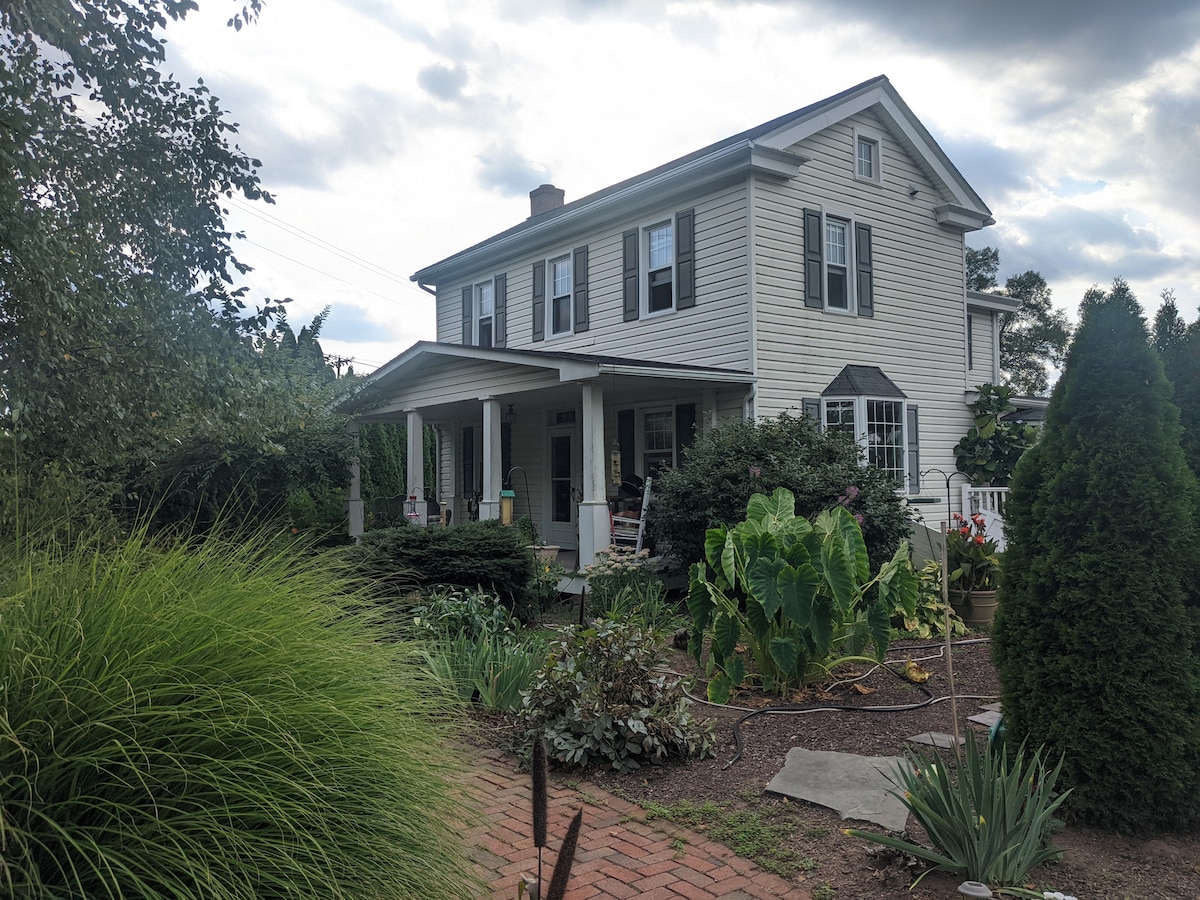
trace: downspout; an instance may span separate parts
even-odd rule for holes
[[[436,289],[428,285],[422,281],[417,281],[418,286],[423,290],[436,298],[437,294]]]

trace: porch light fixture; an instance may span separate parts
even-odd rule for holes
[[[514,404],[509,403],[503,417],[505,423],[510,426],[515,423],[516,415]]]

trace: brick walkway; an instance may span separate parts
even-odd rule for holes
[[[584,810],[583,825],[567,894],[568,900],[639,898],[643,900],[785,898],[811,900],[809,893],[735,855],[730,849],[689,830],[656,820],[646,823],[643,809],[590,784],[552,779],[548,790],[548,847],[544,850],[543,875],[548,883],[567,824],[581,805]],[[473,848],[476,867],[489,890],[482,896],[515,900],[520,875],[537,876],[537,850],[533,847],[530,775],[517,772],[515,759],[493,750],[477,752],[471,792],[485,821],[467,831],[467,844]]]

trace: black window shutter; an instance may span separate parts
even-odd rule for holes
[[[464,497],[474,492],[475,484],[474,427],[467,426],[462,429],[462,489]]]
[[[472,345],[473,331],[473,287],[469,286],[462,289],[462,344],[466,346]]]
[[[588,268],[588,246],[577,247],[573,252],[573,260],[574,328],[575,333],[588,331],[589,327]]]
[[[636,228],[623,233],[623,321],[629,321],[638,320],[640,307],[638,292],[639,280],[639,262],[638,258],[639,242],[639,232]]]
[[[805,306],[809,308],[824,309],[823,293],[823,249],[822,216],[819,211],[805,209],[803,214],[804,218],[804,294]]]
[[[635,412],[631,409],[617,411],[617,441],[621,457],[621,476],[623,481],[630,481],[636,474]]]
[[[693,444],[695,436],[697,412],[695,403],[676,404],[675,411],[675,432],[677,465],[683,466],[684,452]]]
[[[967,366],[968,370],[974,368],[973,359],[973,317],[969,311],[966,318]]]
[[[866,317],[874,317],[873,287],[872,231],[869,225],[858,223],[855,226],[857,282],[857,301],[858,315]]]
[[[534,262],[532,269],[532,341],[544,341],[545,317],[545,261]]]
[[[694,243],[694,209],[688,209],[677,213],[676,220],[676,267],[678,282],[676,306],[679,310],[696,306],[695,287]]]
[[[821,428],[823,424],[821,418],[821,402],[820,398],[803,398],[802,403],[802,410],[803,416],[810,419],[817,428]]]
[[[494,303],[493,326],[493,346],[497,348],[506,348],[506,274],[500,274],[494,277]]]
[[[908,491],[915,494],[920,492],[921,488],[919,441],[918,420],[918,405],[908,404],[906,408],[906,434],[908,474]]]

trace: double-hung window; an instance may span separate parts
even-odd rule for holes
[[[847,216],[807,208],[804,212],[804,302],[806,307],[867,317],[875,316],[872,226]]]
[[[880,153],[881,143],[881,135],[872,129],[864,127],[855,127],[854,132],[854,175],[857,180],[880,184],[882,161]]]
[[[552,335],[569,334],[572,330],[572,270],[571,257],[567,255],[550,262],[550,331]]]
[[[648,261],[647,278],[648,290],[647,313],[654,313],[672,309],[674,305],[674,233],[673,222],[667,221],[646,229],[647,257]]]
[[[487,281],[476,285],[476,315],[477,319],[476,338],[476,347],[489,348],[493,346],[494,302],[494,286],[492,281]]]

